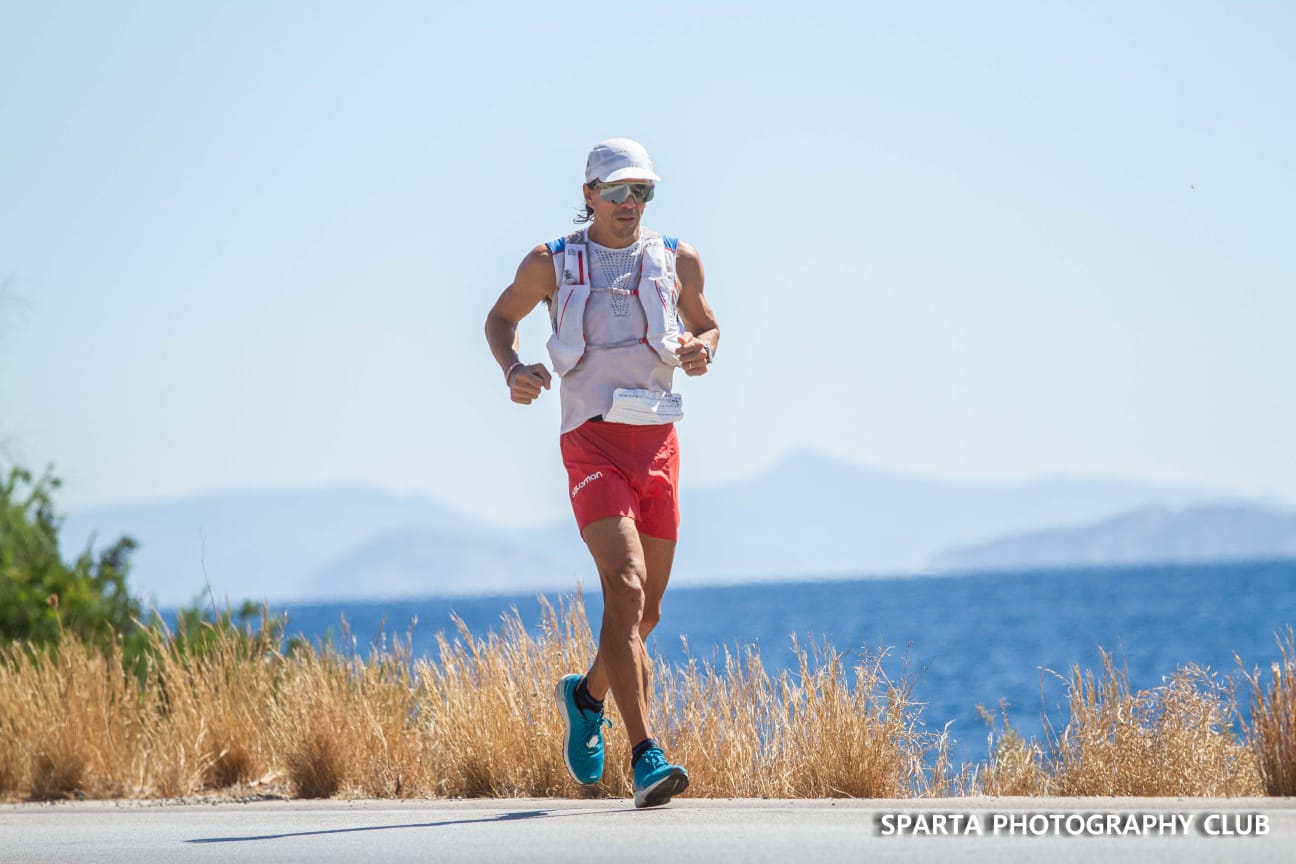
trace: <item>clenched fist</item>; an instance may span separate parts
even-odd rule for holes
[[[711,361],[707,345],[686,331],[681,334],[679,346],[675,351],[681,362],[681,367],[686,374],[692,377],[700,376],[706,373]]]
[[[543,364],[519,365],[509,373],[508,382],[512,401],[521,404],[529,404],[539,397],[542,389],[550,389],[551,381],[551,375]]]

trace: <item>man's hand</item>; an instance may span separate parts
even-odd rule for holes
[[[719,340],[719,329],[713,312],[703,292],[704,274],[701,261],[695,249],[682,241],[678,246],[677,262],[679,286],[678,311],[685,331],[681,337],[677,355],[686,374],[692,377],[706,374],[712,356]],[[706,346],[711,347],[712,355],[707,355]]]
[[[676,353],[680,360],[683,371],[690,377],[695,377],[706,374],[710,362],[705,343],[685,330],[680,337],[680,343]]]
[[[508,381],[512,401],[521,404],[529,404],[539,397],[542,389],[550,389],[551,379],[550,373],[542,363],[531,365],[519,365],[510,373]]]

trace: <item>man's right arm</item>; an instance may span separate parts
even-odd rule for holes
[[[487,316],[485,327],[486,340],[506,379],[512,400],[521,404],[529,404],[540,395],[541,389],[549,389],[552,377],[543,363],[526,365],[521,362],[517,353],[519,346],[517,325],[544,300],[551,300],[556,290],[553,258],[547,247],[542,245],[532,250],[522,261],[512,284],[504,290]]]

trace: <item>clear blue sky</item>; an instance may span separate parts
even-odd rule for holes
[[[68,507],[236,489],[363,484],[432,494],[464,510],[528,524],[567,517],[555,391],[528,409],[511,404],[482,337],[483,316],[527,249],[570,230],[586,151],[598,139],[625,134],[646,143],[664,179],[646,222],[699,248],[724,336],[712,375],[685,383],[684,482],[702,484],[752,474],[792,448],[811,447],[866,465],[937,476],[1008,481],[1055,473],[1114,476],[1296,499],[1296,98],[1296,6],[1287,3],[991,4],[573,4],[0,2],[0,450],[10,461],[58,466]],[[523,326],[523,357],[542,361],[546,323],[538,313]]]

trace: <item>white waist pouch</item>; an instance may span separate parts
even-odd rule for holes
[[[675,422],[683,418],[681,394],[656,391],[619,388],[614,391],[612,408],[603,416],[606,422],[620,423],[634,425],[655,425]]]

